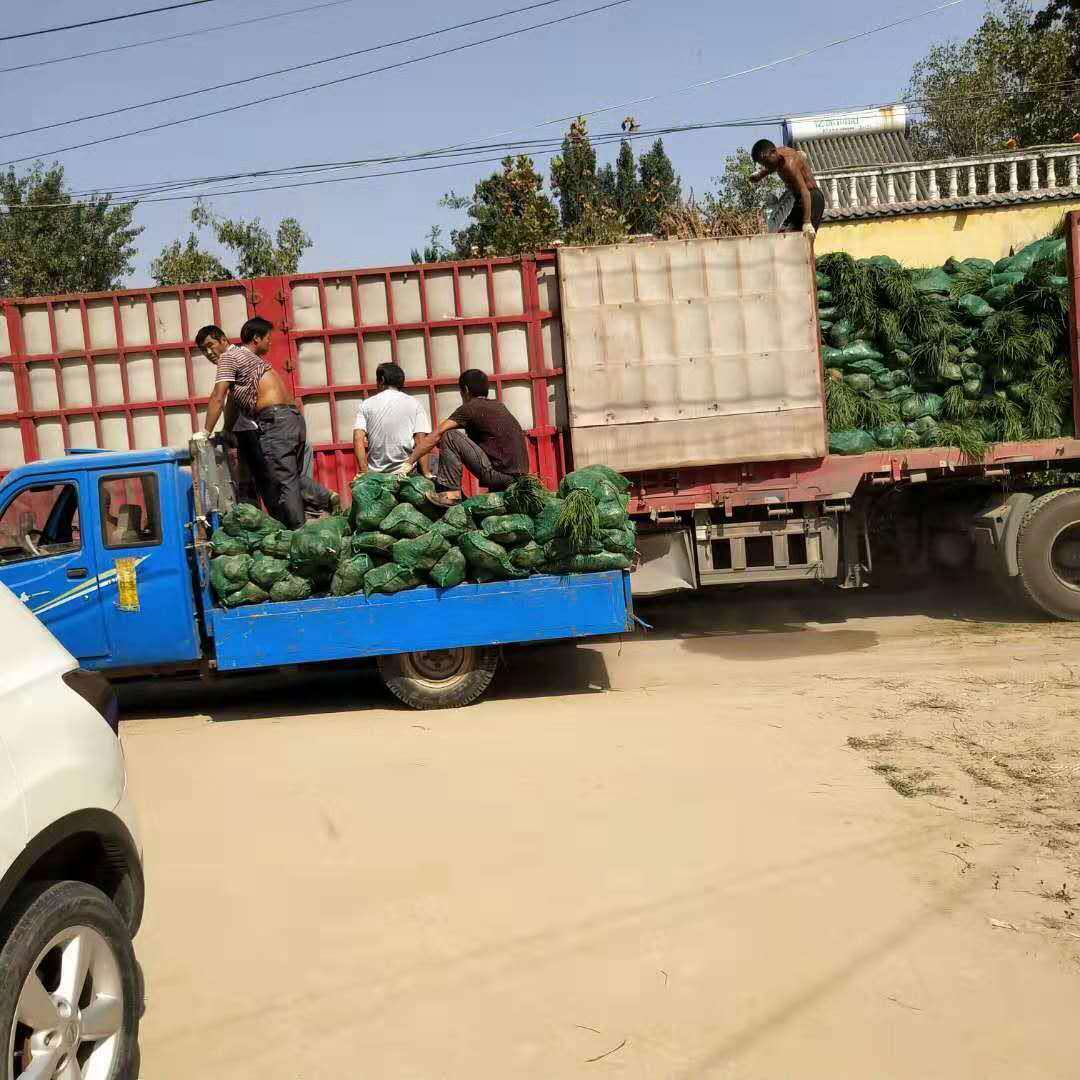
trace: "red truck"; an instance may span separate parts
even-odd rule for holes
[[[469,366],[488,370],[497,393],[527,429],[532,468],[552,487],[571,466],[602,460],[633,478],[631,510],[639,522],[641,565],[633,575],[635,594],[764,581],[834,580],[843,587],[863,586],[885,564],[913,573],[972,565],[997,577],[1052,616],[1080,619],[1080,489],[1064,485],[1080,468],[1080,439],[994,445],[976,462],[949,448],[883,451],[842,457],[828,455],[812,254],[803,236],[770,235],[729,240],[674,241],[548,251],[532,257],[329,272],[102,294],[6,300],[0,322],[0,470],[85,447],[123,450],[186,445],[212,387],[213,370],[193,345],[199,326],[214,321],[235,337],[244,319],[259,313],[279,328],[271,358],[303,404],[319,480],[345,494],[353,474],[352,427],[357,403],[374,388],[375,367],[392,358],[405,369],[408,391],[423,398],[436,422],[458,406],[457,375]],[[1077,386],[1080,305],[1080,212],[1068,216],[1073,378]],[[18,529],[0,506],[0,531]],[[1080,431],[1080,401],[1074,390],[1074,414]]]

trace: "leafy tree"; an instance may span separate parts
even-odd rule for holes
[[[1051,0],[1047,7],[1036,14],[1033,23],[1033,30],[1038,33],[1059,27],[1065,31],[1071,44],[1068,63],[1071,77],[1080,80],[1080,0]]]
[[[609,162],[599,169],[597,174],[598,188],[598,197],[602,203],[615,207],[617,196],[617,180],[615,170]]]
[[[611,203],[599,198],[583,204],[579,221],[563,235],[566,243],[574,246],[614,244],[621,242],[627,238],[628,232],[626,221]]]
[[[751,184],[750,177],[758,168],[745,147],[739,147],[735,153],[726,157],[723,175],[714,178],[716,189],[714,194],[705,198],[714,198],[718,205],[726,209],[737,211],[762,211],[773,197],[784,189],[784,183],[774,174],[758,184]]]
[[[508,256],[529,253],[550,245],[559,235],[559,211],[543,189],[543,180],[530,157],[523,155],[503,158],[501,170],[477,183],[471,196],[466,197],[449,194],[440,201],[440,205],[455,210],[465,210],[471,221],[465,228],[452,230],[451,239],[454,257]]]
[[[641,187],[637,174],[637,165],[632,147],[628,139],[623,139],[620,143],[620,147],[616,162],[615,175],[614,206],[628,223],[633,223],[636,219],[641,198]]]
[[[641,192],[637,212],[631,224],[635,231],[646,233],[656,233],[661,219],[667,210],[678,205],[681,199],[681,183],[663,146],[662,140],[658,138],[650,149],[640,158],[639,167]]]
[[[1000,7],[987,13],[977,31],[967,40],[936,45],[916,64],[906,97],[918,104],[925,117],[912,134],[920,157],[932,159],[1000,151],[1010,137],[1023,146],[1066,140],[1074,133],[1080,104],[1080,90],[1060,85],[1070,78],[1070,66],[1077,48],[1075,29],[1069,34],[1076,0],[1058,0],[1036,18],[1026,0],[1004,0]]]
[[[413,248],[411,252],[411,261],[415,264],[448,261],[454,259],[454,254],[442,241],[442,228],[438,225],[432,225],[430,229],[423,249]]]
[[[249,221],[221,217],[200,201],[195,204],[190,216],[194,229],[183,243],[178,240],[166,246],[150,266],[155,282],[162,285],[234,278],[273,276],[296,273],[303,255],[313,242],[294,217],[282,219],[273,236],[257,217]],[[231,252],[236,260],[235,270],[231,270],[214,255],[200,247],[199,233],[207,229],[219,245]]]
[[[551,164],[551,183],[559,201],[561,221],[564,229],[570,230],[581,223],[586,213],[586,205],[597,203],[600,197],[600,181],[598,177],[596,153],[588,136],[586,121],[580,117],[572,122],[569,130],[563,141],[561,154],[553,158]]]
[[[96,196],[76,202],[67,187],[62,166],[36,164],[20,176],[12,168],[0,176],[0,296],[27,296],[116,289],[124,276],[132,271],[136,240],[143,228],[132,225],[135,203],[113,204],[109,196]]]

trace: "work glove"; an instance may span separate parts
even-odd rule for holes
[[[209,435],[204,429],[193,433],[190,440],[194,441],[203,442],[208,440]]]
[[[805,223],[801,231],[811,239],[815,239],[816,231],[812,223]]]

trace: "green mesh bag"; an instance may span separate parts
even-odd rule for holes
[[[994,307],[984,299],[974,294],[968,294],[959,298],[956,302],[957,307],[970,318],[980,320],[987,318],[994,313]]]
[[[506,549],[501,545],[488,539],[478,529],[463,534],[459,542],[459,547],[465,557],[471,571],[492,575],[487,580],[517,578],[527,576],[527,571],[519,570],[511,563]]]
[[[253,534],[262,534],[280,528],[279,524],[255,506],[245,503],[238,503],[221,518],[221,526],[229,535],[247,538]]]
[[[428,571],[446,554],[450,547],[449,542],[436,532],[429,531],[414,539],[401,539],[395,543],[392,556],[394,563],[418,574]]]
[[[291,549],[292,531],[281,529],[267,534],[263,539],[260,546],[261,553],[280,559],[289,559]]]
[[[421,579],[411,571],[404,567],[394,563],[389,563],[382,566],[375,567],[366,574],[364,580],[364,594],[369,597],[376,594],[383,594],[388,595],[416,587],[421,584]]]
[[[579,554],[600,554],[603,550],[603,544],[599,538],[575,544],[565,537],[557,537],[544,545],[545,564],[563,565],[569,558]]]
[[[972,400],[976,400],[982,396],[983,380],[981,378],[965,380],[962,384],[962,387],[965,398]]]
[[[512,545],[522,543],[534,539],[534,526],[530,518],[522,514],[490,516],[484,520],[481,526],[481,530],[486,538],[504,545]]]
[[[432,505],[427,501],[426,494],[435,492],[435,485],[432,480],[417,472],[401,479],[398,490],[398,499],[419,509]]]
[[[865,430],[857,429],[829,433],[828,446],[829,453],[841,455],[846,455],[866,453],[876,449],[876,444],[872,435]]]
[[[827,336],[830,345],[838,349],[843,349],[855,338],[855,328],[851,320],[847,318],[841,318],[832,322]]]
[[[861,391],[869,391],[874,385],[872,377],[864,374],[845,374],[843,377],[844,382],[854,389]]]
[[[385,533],[379,532],[363,532],[354,534],[351,539],[351,548],[354,554],[366,553],[390,559],[396,538]]]
[[[499,515],[507,514],[507,507],[504,494],[500,492],[492,492],[482,495],[474,496],[464,500],[461,504],[477,523],[488,516]]]
[[[245,555],[249,553],[248,543],[245,538],[228,534],[221,529],[217,529],[214,533],[210,544],[212,557],[234,556]]]
[[[920,418],[927,417],[935,418],[940,415],[945,400],[939,395],[931,393],[917,394],[903,402],[901,406],[901,416],[908,421],[914,421]]]
[[[877,350],[871,342],[859,339],[851,342],[841,350],[846,370],[856,370],[854,365],[861,361],[874,361],[881,362],[884,358],[884,354]]]
[[[223,605],[228,608],[265,603],[270,599],[269,593],[253,583],[249,581],[238,590],[222,598]]]
[[[249,576],[251,581],[268,592],[279,581],[289,574],[289,561],[262,554],[253,557]]]
[[[613,500],[609,499],[601,501],[598,505],[599,523],[601,529],[607,529],[618,528],[628,520],[627,503],[624,497],[619,497]]]
[[[344,596],[359,593],[364,589],[365,575],[375,567],[372,557],[364,552],[360,554],[343,556],[339,562],[331,582],[330,593],[334,596]]]
[[[288,573],[284,578],[275,583],[270,590],[270,601],[275,602],[297,602],[310,598],[313,591],[311,583],[305,579]]]
[[[952,276],[941,267],[914,273],[912,278],[915,289],[921,293],[946,295],[950,292],[952,285]]]
[[[934,417],[924,416],[917,419],[910,424],[910,430],[918,436],[920,445],[927,448],[940,445],[941,439],[938,425]]]
[[[294,531],[290,546],[290,570],[295,574],[313,581],[326,581],[330,579],[347,544],[347,523],[344,518],[332,516],[308,522]]]
[[[212,559],[210,565],[210,584],[216,595],[221,599],[237,591],[250,581],[251,557],[247,555],[236,555],[234,556],[222,556]]]
[[[400,503],[384,518],[380,526],[380,531],[399,539],[413,539],[431,530],[431,521],[415,507],[407,503]]]
[[[353,483],[351,490],[352,501],[349,512],[350,521],[354,531],[360,532],[378,529],[381,523],[393,510],[396,504],[393,488],[371,474],[365,474]]]
[[[429,575],[433,583],[439,588],[450,588],[460,584],[465,580],[467,568],[466,558],[460,550],[455,547],[449,549],[435,565],[431,570]]]
[[[523,514],[531,518],[540,513],[546,504],[554,498],[554,493],[547,489],[538,477],[531,475],[524,475],[514,480],[503,493],[509,514]]]
[[[563,506],[563,500],[557,498],[549,502],[535,519],[534,535],[537,542],[541,544],[547,543],[557,535],[557,525]]]
[[[885,393],[885,400],[899,404],[916,394],[915,390],[910,384],[904,383]]]
[[[564,573],[585,573],[628,569],[632,563],[627,556],[611,552],[602,552],[597,554],[572,556],[561,566]]]
[[[533,571],[538,569],[545,561],[544,548],[533,540],[514,548],[509,553],[510,563],[519,570]]]
[[[846,368],[847,372],[857,374],[864,374],[875,377],[888,371],[883,364],[877,360],[867,359],[861,359],[849,363]]]
[[[893,423],[880,426],[872,431],[872,437],[877,446],[886,449],[901,448],[904,444],[904,439],[907,428],[903,423]]]
[[[607,466],[599,464],[594,464],[571,472],[560,482],[559,495],[565,498],[572,490],[587,490],[597,499],[606,497],[602,485],[607,484],[620,493],[628,491],[632,483],[619,473]]]
[[[632,523],[628,522],[621,527],[602,530],[601,541],[605,551],[614,552],[632,558],[636,550],[636,529]]]

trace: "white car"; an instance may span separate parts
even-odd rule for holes
[[[0,585],[0,796],[0,1055],[0,1080],[133,1080],[138,1074],[138,1027],[142,1006],[142,983],[132,944],[142,916],[144,888],[142,866],[119,737],[116,700],[104,677],[80,670],[74,659],[7,588]]]

